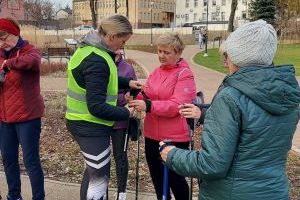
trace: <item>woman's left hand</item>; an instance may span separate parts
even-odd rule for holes
[[[161,157],[164,162],[166,162],[168,153],[170,153],[168,152],[174,148],[176,147],[171,145],[169,146],[164,147],[162,151],[160,153]],[[165,143],[162,141],[158,144],[161,146]]]
[[[146,111],[146,104],[144,100],[133,100],[129,102],[129,106],[134,107],[138,112],[145,111]]]

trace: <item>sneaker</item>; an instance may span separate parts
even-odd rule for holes
[[[126,200],[126,193],[124,192],[123,194],[122,192],[115,195],[116,196],[115,200]]]

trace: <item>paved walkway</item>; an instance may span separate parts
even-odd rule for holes
[[[80,190],[80,185],[78,184],[74,184],[55,181],[47,180],[45,180],[45,182],[46,200],[79,200]],[[22,193],[23,197],[25,200],[29,200],[31,199],[31,195],[30,182],[28,176],[21,176],[22,180]],[[3,172],[0,172],[0,193],[4,198],[7,193],[6,182],[5,176]],[[155,200],[156,198],[155,194],[149,193],[141,193],[140,191],[138,198],[140,200]],[[135,198],[135,192],[133,191],[127,191],[127,199],[130,200],[134,200]],[[114,200],[114,194],[116,193],[116,189],[111,189],[110,187],[109,192],[109,200]]]
[[[205,95],[205,101],[210,102],[212,98],[218,87],[225,75],[200,66],[192,62],[193,55],[199,51],[196,45],[194,46],[187,46],[182,56],[189,61],[191,68],[194,73],[197,86],[197,90],[202,90]],[[80,186],[77,184],[71,184],[47,180],[45,181],[46,193],[46,198],[49,200],[78,200]],[[131,50],[126,50],[126,54],[127,58],[132,58],[140,64],[149,72],[153,71],[159,64],[158,57],[154,54]],[[66,91],[66,79],[62,78],[41,78],[41,87],[43,91]],[[30,193],[31,193],[29,184],[30,184],[27,176],[22,176],[22,192],[25,199],[30,199]],[[293,140],[293,150],[300,152],[300,126],[299,123]],[[0,173],[0,190],[2,193],[2,195],[7,193],[6,188],[4,173]],[[152,200],[156,199],[153,194],[145,193],[139,193],[139,200]],[[128,191],[128,199],[131,200],[135,199],[134,196],[135,193],[131,191]],[[112,194],[116,191],[112,188],[110,191],[110,199],[112,199]]]

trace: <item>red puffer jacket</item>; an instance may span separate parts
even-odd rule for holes
[[[10,70],[6,75],[4,83],[0,83],[0,121],[9,123],[22,122],[42,117],[44,112],[44,104],[43,99],[40,93],[40,72],[41,56],[40,51],[33,46],[28,43],[29,42],[24,41],[20,46],[12,49],[9,55],[5,55],[3,50],[0,51],[0,67],[5,60],[7,60],[5,66],[7,66]]]

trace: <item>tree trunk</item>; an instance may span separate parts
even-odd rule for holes
[[[97,21],[95,7],[95,0],[89,0],[91,12],[92,20],[92,25],[94,29],[97,29]]]
[[[233,32],[234,30],[234,24],[233,26],[234,22],[235,12],[238,4],[238,0],[232,0],[231,7],[231,11],[229,19],[228,30],[228,32]]]

